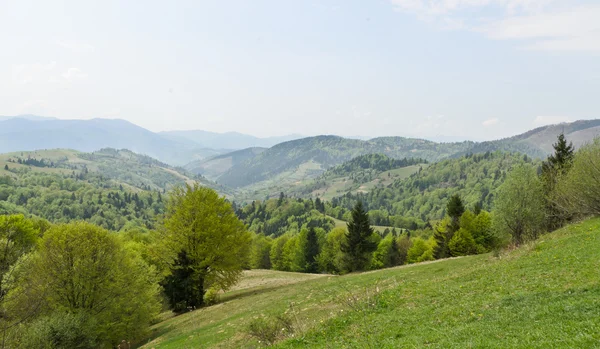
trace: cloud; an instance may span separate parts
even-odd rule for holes
[[[569,117],[563,116],[538,116],[533,120],[533,124],[537,126],[541,126],[553,124],[557,124],[565,122],[570,122],[573,120]]]
[[[600,51],[600,5],[596,2],[583,3],[570,0],[390,0],[397,11],[413,14],[421,20],[434,24],[445,30],[467,30],[480,33],[493,40],[512,40],[522,42],[524,48],[535,50],[562,51]]]
[[[87,78],[88,75],[79,69],[80,68],[73,67],[67,70],[62,76],[66,79],[70,81],[78,80],[79,79],[83,79]]]
[[[486,120],[482,122],[482,125],[485,127],[489,127],[495,125],[499,122],[499,119],[497,118],[493,118]]]

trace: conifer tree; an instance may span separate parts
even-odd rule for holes
[[[311,273],[318,273],[318,266],[316,258],[320,251],[319,250],[318,238],[315,229],[311,226],[308,231],[306,236],[306,240],[303,247],[303,252],[305,264],[304,272]]]
[[[434,238],[436,242],[436,246],[434,249],[434,257],[437,259],[450,257],[451,253],[448,245],[455,232],[459,230],[460,226],[459,222],[460,218],[465,211],[465,209],[462,200],[459,195],[456,194],[451,196],[446,206],[447,218],[438,224],[434,232]]]
[[[557,142],[553,145],[554,151],[542,165],[542,172],[541,176],[544,192],[546,199],[545,209],[546,213],[546,229],[551,231],[560,227],[571,218],[566,213],[561,210],[553,203],[551,198],[560,176],[566,175],[572,164],[574,156],[574,148],[571,141],[568,145],[565,137],[562,132],[558,137]]]
[[[351,221],[347,223],[347,229],[346,238],[341,247],[346,259],[346,267],[349,272],[365,270],[368,265],[370,254],[377,248],[377,244],[371,240],[371,236],[374,232],[372,227],[370,226],[368,214],[365,209],[362,202],[358,200],[351,213]]]

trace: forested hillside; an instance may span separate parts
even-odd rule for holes
[[[211,186],[215,185],[201,177],[189,174],[181,169],[173,168],[152,158],[125,150],[105,149],[92,153],[82,153],[71,150],[54,150],[0,154],[0,214],[20,213],[31,214],[56,222],[68,222],[72,220],[85,220],[111,230],[120,230],[126,226],[153,228],[156,217],[165,211],[162,196],[167,190],[184,183],[198,182]]]
[[[338,218],[344,217],[357,200],[362,200],[368,208],[374,224],[406,227],[406,221],[417,222],[419,226],[431,220],[441,219],[445,213],[446,202],[451,195],[458,194],[465,202],[466,206],[472,208],[476,205],[486,210],[492,210],[495,191],[503,182],[508,171],[517,164],[525,164],[536,167],[542,163],[537,160],[533,160],[526,155],[498,152],[488,153],[481,154],[470,154],[457,159],[448,159],[430,165],[407,178],[397,180],[385,187],[379,186],[366,193],[351,193],[332,199],[327,206],[327,213]],[[409,223],[414,227],[415,223]]]
[[[306,181],[298,185],[288,187],[287,191],[290,195],[298,197],[310,197],[314,198],[319,197],[325,200],[330,200],[337,196],[345,195],[346,193],[367,192],[378,186],[386,186],[396,180],[407,177],[423,168],[427,166],[426,160],[413,158],[405,159],[394,159],[382,154],[368,154],[359,156],[332,168],[313,180]]]
[[[279,183],[287,177],[297,178],[298,173],[305,174],[307,178],[314,178],[328,169],[360,155],[379,153],[398,159],[413,157],[425,159],[429,161],[435,161],[466,150],[470,147],[470,142],[451,144],[441,144],[429,141],[396,137],[379,138],[368,141],[364,141],[333,136],[318,136],[282,143],[270,148],[254,158],[231,168],[228,172],[219,177],[218,182],[235,187],[243,187],[252,184],[277,178]]]
[[[219,155],[204,159],[193,161],[185,165],[185,169],[193,173],[200,174],[208,178],[215,179],[219,177],[222,174],[226,172],[232,167],[236,165],[252,159],[267,149],[255,147],[253,148],[248,148]]]

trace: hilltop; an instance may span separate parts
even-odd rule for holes
[[[456,158],[472,153],[481,153],[498,151],[515,152],[525,154],[533,158],[543,158],[549,154],[558,134],[564,131],[567,138],[577,146],[587,143],[600,134],[600,120],[582,120],[575,122],[541,127],[513,137],[487,142],[470,142],[438,143],[420,139],[397,137],[384,137],[367,140],[349,139],[336,136],[322,136],[310,137],[278,144],[258,154],[253,154],[247,159],[231,166],[224,173],[213,172],[214,179],[227,186],[243,189],[248,192],[260,192],[276,184],[283,186],[296,185],[304,181],[316,178],[330,168],[361,155],[379,153],[395,159],[410,158],[421,158],[431,163],[450,158]]]
[[[600,282],[596,274],[600,266],[600,249],[589,247],[600,244],[600,218],[572,225],[547,235],[530,244],[495,257],[489,254],[465,257],[342,276],[315,275],[269,271],[249,271],[240,285],[222,296],[219,304],[168,319],[154,326],[154,334],[142,348],[163,349],[200,346],[258,348],[260,343],[248,334],[250,323],[259,319],[275,324],[275,317],[287,313],[292,319],[293,335],[284,335],[275,348],[320,347],[390,348],[407,347],[459,348],[470,347],[505,348],[592,347],[600,341],[600,317],[597,310],[600,306]]]

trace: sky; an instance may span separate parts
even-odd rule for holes
[[[0,115],[34,114],[69,119],[122,118],[153,131],[199,129],[217,132],[235,131],[263,137],[296,133],[304,135],[331,134],[346,136],[403,136],[445,140],[487,140],[511,136],[545,124],[600,117],[600,0],[381,0],[163,1],[56,1],[0,0]]]

